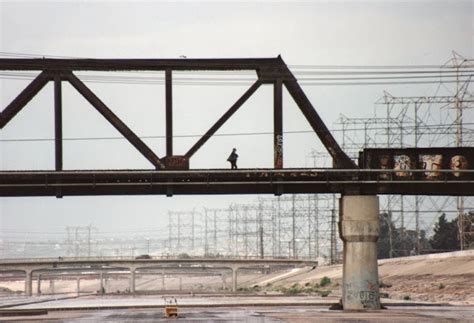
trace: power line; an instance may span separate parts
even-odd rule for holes
[[[104,140],[125,140],[126,138],[119,136],[114,136],[112,137],[77,137],[63,138],[63,141],[81,141]],[[214,134],[215,137],[251,136],[268,135],[273,135],[273,131],[267,131],[265,132],[248,132],[232,133]],[[56,140],[53,138],[13,138],[9,139],[0,139],[0,142],[50,142]],[[427,129],[450,129],[448,128],[454,126],[454,124],[439,124],[433,125],[404,126],[404,130],[417,128],[420,129],[426,128]],[[330,129],[329,132],[357,131],[368,130],[386,130],[386,127],[380,127],[374,127],[366,128],[362,127],[358,128]],[[199,138],[203,136],[203,134],[185,134],[181,135],[174,135],[173,138]],[[285,131],[284,134],[299,134],[316,133],[312,130],[295,130],[291,131]],[[166,135],[159,135],[157,136],[138,136],[142,139],[165,139]],[[472,126],[474,123],[464,123],[463,126]],[[467,128],[464,130],[472,130]]]

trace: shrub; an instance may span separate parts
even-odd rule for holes
[[[408,295],[405,295],[403,298],[403,300],[409,300],[412,298]]]
[[[442,283],[441,282],[438,286],[439,289],[441,289],[445,288],[445,285]]]
[[[379,288],[389,288],[393,286],[390,284],[385,283],[382,281],[381,281],[377,284],[379,284]]]
[[[186,253],[182,253],[178,255],[178,259],[191,259],[191,256],[188,254]]]
[[[293,286],[289,288],[288,288],[286,292],[288,294],[293,295],[298,294],[302,292],[302,289],[297,286]],[[296,283],[295,285],[297,285]]]
[[[331,284],[331,279],[326,276],[325,275],[322,279],[321,277],[320,284],[318,284],[322,287],[326,286],[330,284]]]

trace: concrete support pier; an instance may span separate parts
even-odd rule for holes
[[[226,290],[227,288],[226,279],[226,275],[225,273],[221,273],[222,283],[222,290]]]
[[[33,279],[32,270],[25,270],[25,295],[28,296],[32,296],[33,288]]]
[[[42,275],[38,274],[37,285],[37,294],[38,296],[41,295],[41,276]]]
[[[80,296],[80,283],[81,279],[82,278],[78,277],[76,279],[76,288],[77,296]]]
[[[377,247],[377,241],[379,234],[379,202],[377,196],[355,196],[343,196],[340,200],[340,221],[339,226],[341,239],[343,240],[343,288],[342,304],[344,310],[381,309],[378,282]]]
[[[130,271],[130,291],[133,295],[135,292],[136,269],[135,268],[131,268]]]
[[[50,278],[49,283],[50,294],[54,295],[55,293],[55,283],[54,278]]]
[[[104,273],[102,272],[100,272],[99,276],[100,284],[100,288],[99,293],[101,294],[105,294],[104,281]]]
[[[238,268],[232,268],[232,292],[237,292],[237,272]]]
[[[162,281],[162,290],[165,290],[165,273],[163,270],[161,275]]]

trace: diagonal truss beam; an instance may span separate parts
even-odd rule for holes
[[[111,123],[136,149],[158,169],[164,169],[165,167],[158,157],[150,148],[109,109],[87,86],[71,72],[64,75],[65,77],[78,92],[96,109],[103,115],[105,119]]]
[[[351,169],[355,169],[359,167],[348,157],[340,147],[316,111],[296,80],[286,80],[284,84],[290,94],[291,95],[317,135],[332,157],[336,168]]]
[[[31,99],[46,85],[51,78],[50,73],[44,70],[3,110],[0,114],[0,129],[2,129],[16,114],[20,112]]]
[[[197,150],[203,146],[212,135],[214,135],[217,130],[237,111],[260,86],[263,83],[258,79],[220,118],[189,150],[184,156],[189,159]]]

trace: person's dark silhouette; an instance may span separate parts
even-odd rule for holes
[[[231,163],[231,169],[237,169],[237,164],[238,154],[236,152],[236,148],[233,148],[233,149],[227,160],[228,161]]]

